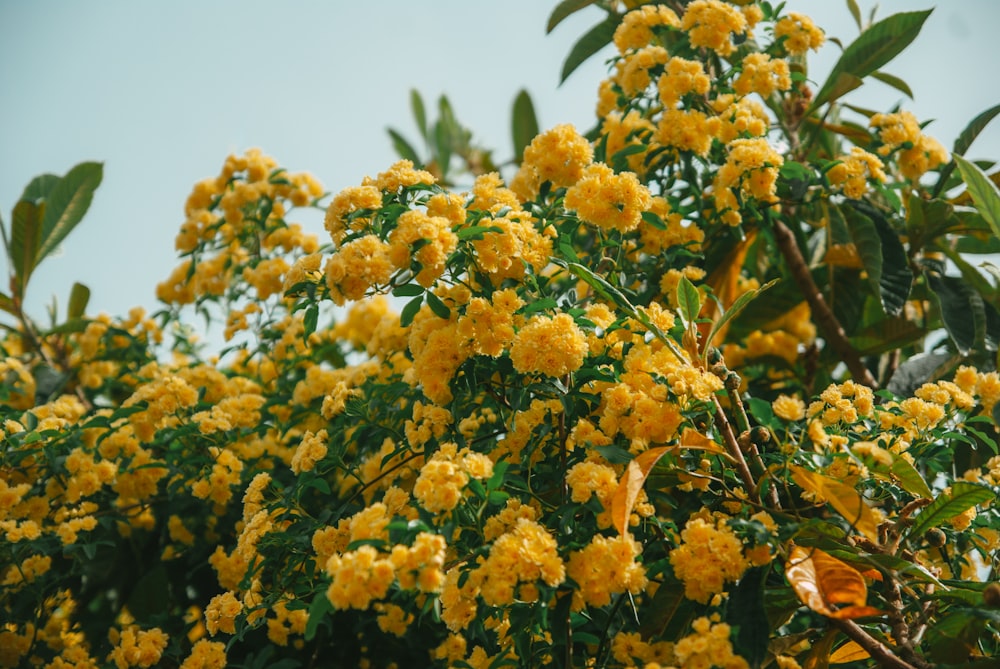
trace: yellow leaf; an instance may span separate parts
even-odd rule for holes
[[[863,649],[860,645],[853,641],[848,641],[831,654],[829,660],[830,664],[840,664],[862,660],[866,659],[870,657],[869,653]]]
[[[790,465],[793,479],[801,487],[825,500],[859,532],[874,543],[878,541],[877,529],[879,520],[860,494],[851,486],[845,484],[836,479],[818,474],[796,465]]]
[[[688,449],[703,450],[713,453],[729,457],[729,455],[722,446],[700,432],[687,426],[683,431],[680,438],[680,447]]]
[[[630,461],[625,471],[612,499],[612,518],[614,525],[621,535],[627,535],[628,520],[640,492],[650,472],[660,458],[672,449],[671,447],[657,447],[643,452]]]
[[[860,572],[849,565],[818,549],[793,546],[785,570],[786,577],[801,601],[812,610],[825,616],[838,619],[849,619],[882,614],[878,609],[866,605],[867,589],[864,579]]]
[[[738,243],[705,279],[704,283],[711,287],[713,293],[721,304],[721,311],[715,300],[704,300],[701,317],[711,319],[712,323],[700,323],[698,327],[701,332],[702,337],[707,337],[711,327],[734,302],[740,296],[739,281],[747,254],[756,238],[757,229],[748,232],[743,240]],[[724,341],[728,323],[715,334],[714,339]],[[705,341],[704,346],[710,346],[714,343]]]

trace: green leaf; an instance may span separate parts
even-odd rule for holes
[[[67,318],[72,319],[79,318],[83,316],[90,298],[91,292],[87,286],[76,281],[72,287],[67,309]]]
[[[399,156],[403,158],[411,161],[415,164],[421,164],[419,156],[416,151],[408,141],[398,132],[391,128],[387,128],[387,132],[391,139],[394,149]]]
[[[906,82],[896,76],[880,71],[872,72],[872,77],[900,91],[911,99],[914,98],[913,92]]]
[[[396,287],[392,291],[392,295],[398,297],[410,297],[424,294],[425,288],[417,284],[405,284]]]
[[[953,154],[953,158],[967,186],[969,192],[978,210],[989,225],[995,236],[1000,237],[1000,191],[985,172],[976,165],[957,154]]]
[[[856,0],[847,0],[848,8],[858,27],[860,30],[863,26],[863,24],[859,7]]]
[[[4,293],[0,292],[0,310],[4,311],[11,314],[15,314],[14,302],[12,298]]]
[[[26,187],[21,197],[21,200],[26,200],[37,204],[46,199],[53,188],[62,178],[52,174],[42,174],[34,178]]]
[[[103,167],[101,163],[93,162],[84,162],[75,166],[57,183],[51,189],[45,199],[45,211],[42,223],[41,242],[35,262],[36,265],[55,249],[80,221],[90,206],[94,192],[103,179]]]
[[[316,595],[310,605],[308,619],[305,630],[304,637],[306,641],[311,641],[315,636],[319,626],[325,619],[327,614],[333,611],[333,607],[326,595],[325,591],[321,589]]]
[[[416,123],[422,137],[427,137],[427,120],[425,107],[421,95],[417,89],[411,89],[410,94],[410,103],[412,112]]]
[[[403,308],[400,314],[400,323],[401,327],[409,327],[421,306],[425,295],[419,295],[408,302]]]
[[[37,262],[42,230],[42,223],[45,207],[44,203],[37,205],[31,201],[21,200],[15,205],[12,213],[11,234],[9,253],[11,263],[13,267],[17,286],[15,290],[20,294],[14,297],[23,296],[25,288]]]
[[[553,29],[567,17],[580,10],[597,2],[597,0],[562,0],[555,8],[549,18],[546,29],[546,34],[550,33]]]
[[[925,276],[940,309],[942,322],[960,354],[967,355],[975,347],[977,340],[977,320],[981,321],[985,328],[985,315],[982,299],[962,278],[943,276],[933,273],[927,272]]]
[[[603,21],[594,26],[575,43],[565,61],[560,78],[560,84],[566,80],[580,65],[611,42],[615,31],[620,21],[620,17],[612,14]]]
[[[996,105],[976,116],[959,135],[956,139],[953,148],[953,153],[964,156],[967,151],[975,139],[990,122],[995,117],[1000,113],[1000,105]]]
[[[709,348],[712,346],[715,335],[731,320],[737,317],[746,307],[751,302],[764,292],[778,283],[781,279],[775,279],[768,282],[756,289],[749,290],[741,294],[713,325],[706,340],[704,355],[707,356]]]
[[[869,281],[877,295],[886,314],[899,316],[909,296],[913,277],[905,251],[893,229],[880,211],[862,201],[852,201],[851,206],[843,208],[850,233],[867,274]]]
[[[907,459],[869,442],[868,447],[879,455],[862,455],[860,449],[853,450],[854,455],[862,461],[874,475],[884,480],[897,481],[901,487],[917,497],[926,498],[934,497],[932,491],[922,476]],[[884,460],[890,460],[887,465]]]
[[[433,313],[443,319],[449,319],[451,315],[451,310],[438,296],[431,292],[426,292],[425,295],[428,305]]]
[[[318,323],[318,305],[314,303],[309,305],[306,309],[303,319],[304,335],[304,339],[308,339],[315,331]]]
[[[860,80],[875,72],[888,63],[911,43],[919,33],[931,10],[899,13],[872,25],[844,50],[840,58],[834,66],[828,78],[814,99],[811,110],[815,109],[828,102],[832,102],[847,91],[840,79],[845,74]]]
[[[701,309],[701,297],[698,290],[686,276],[682,276],[676,288],[677,302],[679,311],[686,324],[694,323],[697,319]]]
[[[684,596],[684,586],[678,582],[665,582],[657,590],[649,604],[642,619],[639,631],[643,638],[658,637],[663,637],[668,629],[686,627],[687,623],[693,616],[693,612],[689,607],[690,602]]]
[[[512,112],[512,133],[514,153],[514,160],[517,164],[521,163],[524,150],[539,132],[538,122],[531,98],[527,91],[522,89],[515,99]]]
[[[449,128],[444,119],[440,119],[435,123],[434,130],[434,139],[436,150],[439,169],[442,177],[446,176],[450,165],[452,152],[451,135]]]
[[[770,567],[754,567],[747,570],[730,594],[729,602],[726,608],[726,622],[736,631],[733,639],[735,652],[746,659],[752,669],[760,667],[767,655],[770,632],[767,615],[764,605],[764,586]]]
[[[923,508],[916,517],[907,534],[908,537],[919,537],[933,527],[937,527],[958,515],[977,505],[992,501],[995,497],[994,493],[986,487],[966,481],[957,481],[953,483],[950,493],[942,493],[929,505]]]

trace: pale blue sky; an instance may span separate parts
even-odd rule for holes
[[[105,162],[105,175],[86,220],[65,242],[61,256],[47,258],[29,289],[29,308],[38,317],[54,293],[63,305],[74,279],[92,288],[90,312],[124,313],[134,304],[156,309],[154,288],[176,264],[173,242],[191,184],[217,172],[227,154],[258,146],[292,171],[310,171],[333,193],[383,169],[396,159],[384,130],[390,125],[414,135],[408,104],[408,89],[418,87],[429,101],[446,92],[458,115],[501,160],[510,158],[509,117],[511,101],[522,86],[532,93],[542,128],[569,121],[582,129],[592,126],[596,86],[605,73],[604,57],[594,58],[558,88],[560,66],[572,43],[603,15],[597,8],[584,11],[546,36],[543,29],[555,0],[507,0],[499,4],[464,0],[384,0],[380,2],[223,0],[155,2],[132,0],[0,0],[0,210],[8,223],[12,206],[29,179],[42,172],[62,173],[85,159]],[[994,68],[1000,5],[996,0],[940,0],[920,37],[888,71],[909,81],[917,100],[903,103],[921,119],[939,119],[927,129],[948,147],[970,118],[1000,101]],[[841,0],[789,0],[788,9],[809,14],[832,35],[851,42],[858,32]],[[903,96],[882,84],[870,84],[854,94],[856,102],[870,108],[889,108]],[[971,158],[1000,157],[1000,121],[972,146]],[[812,60],[811,77],[821,81],[839,53],[832,44]],[[882,1],[879,16],[934,6],[934,1]],[[873,3],[859,0],[866,14]]]

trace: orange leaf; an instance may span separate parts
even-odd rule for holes
[[[712,324],[722,316],[723,311],[731,306],[740,295],[738,284],[747,254],[756,238],[757,230],[755,229],[747,233],[744,239],[737,243],[733,248],[704,281],[710,287],[722,306],[721,312],[713,299],[704,301],[701,317],[711,319],[712,323],[702,323],[698,325],[702,337],[706,337],[711,330]],[[723,327],[716,334],[714,338],[724,342],[727,327]],[[705,342],[704,346],[711,346],[714,342]]]
[[[842,645],[829,656],[829,664],[840,664],[862,660],[869,658],[870,654],[854,641],[849,641]]]
[[[786,565],[785,574],[800,600],[811,609],[827,617],[839,619],[849,619],[882,614],[877,608],[866,606],[867,590],[864,579],[860,572],[849,565],[818,549],[810,549],[794,546]],[[835,608],[841,604],[848,604],[842,608]]]
[[[625,471],[612,499],[612,518],[614,525],[622,535],[627,535],[628,520],[640,492],[650,472],[660,458],[672,449],[668,447],[657,447],[643,452],[630,461]]]
[[[877,529],[879,520],[860,494],[851,486],[845,484],[836,479],[818,474],[796,465],[790,465],[793,479],[801,487],[825,500],[859,532],[873,542],[879,542]]]
[[[719,444],[695,429],[686,426],[683,431],[680,438],[680,446],[683,448],[709,451],[716,454],[728,456],[726,450]]]

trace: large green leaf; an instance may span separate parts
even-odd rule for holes
[[[555,7],[549,18],[546,28],[546,33],[550,33],[556,26],[569,16],[586,7],[596,3],[598,0],[564,0]]]
[[[966,355],[983,339],[980,335],[985,335],[985,312],[982,299],[963,279],[957,277],[943,276],[928,271],[925,275],[939,306],[943,324],[960,354]]]
[[[937,527],[973,507],[993,500],[996,496],[990,489],[981,485],[965,481],[956,481],[952,486],[950,492],[941,494],[929,505],[923,508],[917,516],[908,531],[907,536],[912,537],[920,537],[929,529]]]
[[[103,175],[103,167],[101,163],[93,162],[84,162],[75,166],[57,183],[52,186],[45,199],[46,206],[42,226],[40,244],[35,262],[36,265],[57,247],[80,221],[89,207],[95,190],[100,185]]]
[[[1000,105],[996,105],[976,116],[959,135],[956,139],[953,148],[953,153],[964,156],[971,145],[976,138],[991,121],[995,117],[1000,113]]]
[[[679,311],[686,325],[694,323],[697,319],[701,308],[701,297],[699,291],[687,277],[682,276],[676,288],[676,298]]]
[[[515,163],[520,164],[524,150],[539,132],[539,128],[533,104],[530,96],[526,90],[522,89],[515,99],[512,112],[512,133]]]
[[[560,83],[564,82],[581,64],[595,54],[612,41],[614,32],[620,21],[620,16],[612,14],[603,21],[595,25],[574,44],[564,64],[560,78]]]
[[[924,22],[930,14],[931,10],[899,13],[872,25],[846,48],[814,100],[812,109],[833,101],[850,90],[841,80],[841,75],[846,74],[861,79],[875,72],[888,63],[911,43],[919,33]]]
[[[909,296],[913,278],[905,250],[891,226],[880,211],[865,203],[859,201],[844,209],[849,229],[871,284],[886,314],[899,316]]]
[[[13,269],[19,294],[14,297],[23,296],[24,289],[37,263],[42,233],[42,223],[46,207],[44,203],[38,204],[25,200],[21,200],[15,205],[12,213],[11,234],[8,252]]]
[[[976,165],[955,153],[953,158],[968,188],[970,194],[979,211],[990,226],[995,236],[1000,237],[1000,191],[985,172]]]

